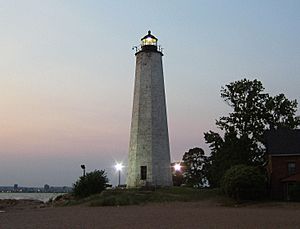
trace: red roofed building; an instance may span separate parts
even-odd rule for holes
[[[270,190],[271,198],[276,199],[281,199],[290,200],[289,192],[289,188],[299,182],[300,182],[300,130],[298,129],[294,130],[280,129],[278,130],[271,130],[266,132],[266,141],[268,160],[268,165],[267,167],[269,176],[270,184]]]

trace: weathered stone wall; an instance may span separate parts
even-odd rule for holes
[[[148,52],[142,51],[136,54],[136,66],[135,79],[134,96],[132,116],[130,139],[127,182],[127,187],[137,187],[145,185],[164,186],[168,186],[172,185],[170,166],[170,157],[169,142],[166,109],[164,82],[162,64],[162,54],[159,52]],[[141,180],[140,173],[140,166],[147,166],[147,178],[145,181]]]

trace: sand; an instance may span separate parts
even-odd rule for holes
[[[9,208],[0,210],[4,210],[5,212],[0,213],[0,229],[37,228],[49,228],[53,229],[58,228],[90,229],[97,228],[300,228],[300,204],[256,205],[237,207],[227,207],[221,206],[217,203],[209,201],[203,201],[201,202],[179,202],[151,204],[140,206],[104,207],[90,207],[84,206],[36,208],[30,207],[22,209]]]

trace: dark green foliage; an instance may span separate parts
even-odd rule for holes
[[[266,162],[264,140],[264,132],[269,129],[286,128],[293,129],[300,125],[300,118],[295,116],[297,109],[297,100],[289,100],[282,94],[273,97],[264,92],[264,88],[259,80],[250,80],[244,79],[242,80],[233,82],[221,88],[221,96],[233,110],[228,116],[221,117],[216,123],[217,127],[225,133],[223,137],[218,133],[211,131],[204,134],[206,142],[208,143],[211,150],[211,155],[206,167],[208,172],[207,176],[209,183],[212,187],[218,187],[223,174],[233,165],[241,164],[257,166],[258,165],[264,165]]]
[[[288,190],[288,195],[290,200],[292,201],[296,201],[300,202],[300,182],[296,182],[298,183],[290,184],[289,183]]]
[[[95,171],[88,173],[84,176],[82,176],[78,179],[74,185],[73,183],[73,191],[75,196],[80,198],[89,196],[93,194],[100,193],[106,188],[106,184],[108,183],[108,179],[106,174],[104,170],[95,170]]]
[[[204,153],[203,149],[199,148],[195,148],[191,149],[183,155],[184,170],[185,170],[183,174],[184,182],[188,185],[195,187],[203,187],[204,184],[205,186],[206,180],[206,174],[204,169],[204,165],[206,162],[207,158],[204,154]]]
[[[236,165],[227,170],[222,180],[221,185],[222,191],[228,196],[237,200],[256,200],[260,199],[265,196],[266,190],[266,179],[264,175],[260,173],[260,171],[255,167],[243,165]]]

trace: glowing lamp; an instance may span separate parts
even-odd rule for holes
[[[124,166],[123,167],[122,163],[118,163],[115,165],[115,169],[118,171],[121,171]]]
[[[147,35],[141,39],[142,43],[141,46],[152,45],[157,46],[157,43],[158,39],[152,35],[150,30],[149,30]]]
[[[180,171],[181,169],[181,165],[178,163],[174,165],[175,172],[176,171]]]

